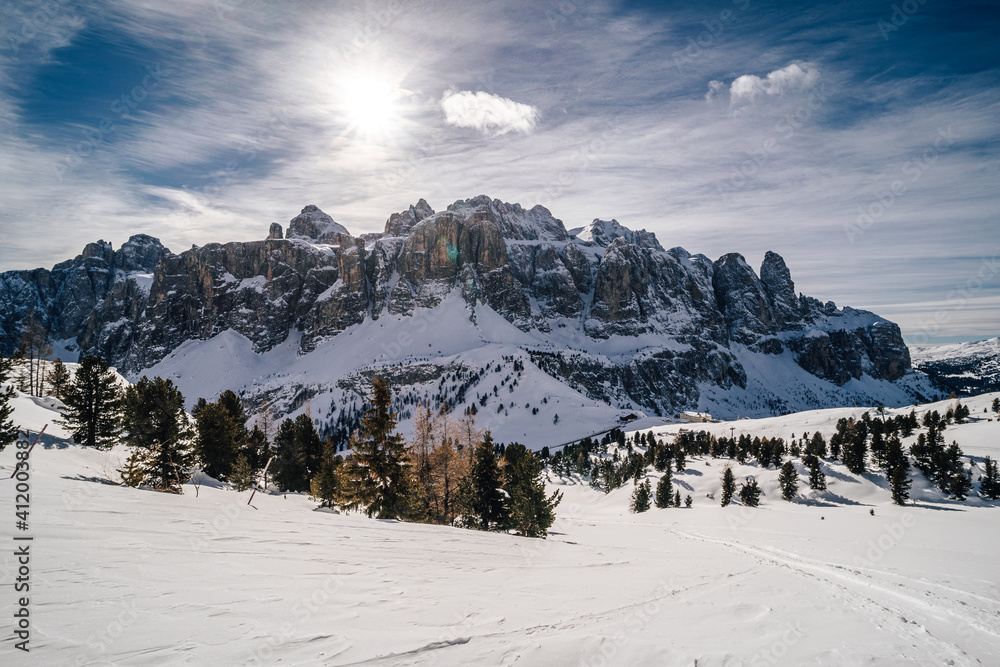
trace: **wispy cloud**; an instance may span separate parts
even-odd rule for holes
[[[499,136],[510,132],[529,133],[535,128],[539,114],[536,108],[507,98],[481,91],[474,93],[470,91],[449,91],[441,98],[441,107],[444,112],[446,123],[459,127],[475,129],[488,136]]]
[[[950,6],[929,4],[888,42],[875,27],[885,8],[841,1],[810,12],[790,12],[785,4],[760,0],[728,18],[694,0],[629,6],[614,2],[539,3],[525,0],[480,4],[428,0],[417,3],[291,3],[106,0],[97,11],[92,3],[67,0],[47,5],[58,10],[17,53],[0,45],[0,270],[53,265],[100,236],[119,245],[133,232],[150,233],[176,251],[211,241],[262,238],[271,220],[286,221],[307,203],[316,203],[355,233],[380,230],[389,214],[425,196],[436,209],[479,192],[529,206],[542,202],[572,228],[600,216],[656,232],[665,246],[679,245],[712,256],[739,250],[754,264],[770,248],[786,257],[799,291],[850,305],[911,304],[928,295],[944,299],[958,279],[974,273],[992,235],[998,206],[994,162],[1000,143],[995,111],[1000,101],[1000,55],[991,44],[1000,21],[983,14],[976,21],[953,20]],[[169,75],[77,166],[56,179],[55,167],[102,119],[112,101],[142,82],[130,75],[99,96],[96,116],[67,105],[73,86],[37,80],[37,72],[67,63],[65,47],[92,30],[148,52],[137,68],[159,63]],[[412,93],[396,101],[391,130],[374,142],[348,132],[339,82],[344,76],[372,71]],[[907,189],[851,244],[843,230],[902,179]],[[27,90],[47,95],[64,111],[32,118],[23,107]],[[939,130],[950,126],[958,141],[925,160]],[[976,311],[976,332],[997,324],[986,311]],[[693,41],[699,45],[678,69],[673,56]],[[35,4],[3,24],[19,31]],[[920,320],[904,305],[889,313],[906,322]],[[1000,294],[992,283],[981,294]]]

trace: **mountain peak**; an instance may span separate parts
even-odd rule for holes
[[[576,236],[579,240],[604,247],[608,247],[614,240],[620,238],[629,243],[642,247],[662,249],[654,234],[645,230],[634,231],[622,225],[615,219],[608,221],[599,219],[595,219],[584,227]]]
[[[385,225],[384,236],[391,237],[406,236],[411,228],[422,220],[436,213],[424,199],[420,198],[416,204],[411,206],[405,211],[399,213],[395,213],[390,216]]]
[[[342,225],[338,223],[330,216],[314,205],[310,204],[304,207],[300,214],[291,220],[288,227],[287,238],[298,238],[315,242],[336,244],[340,242],[340,236],[351,236],[349,231]]]
[[[499,228],[504,238],[514,240],[565,241],[569,236],[561,220],[554,218],[549,210],[543,206],[537,205],[527,210],[517,203],[509,203],[483,195],[464,200],[459,200],[448,206],[447,210],[469,220],[488,220]]]

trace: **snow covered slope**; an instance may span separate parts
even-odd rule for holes
[[[307,410],[327,434],[343,436],[364,404],[370,378],[377,373],[392,381],[404,432],[409,432],[412,407],[420,400],[434,405],[449,402],[456,414],[475,405],[481,427],[490,429],[498,442],[520,442],[537,449],[615,427],[620,417],[635,413],[645,426],[672,421],[675,415],[657,415],[631,398],[613,370],[671,346],[656,335],[592,339],[571,325],[545,333],[520,331],[485,304],[471,309],[458,292],[453,290],[436,308],[416,309],[412,316],[388,315],[356,325],[303,354],[294,338],[265,352],[255,352],[251,341],[231,330],[204,341],[188,341],[142,374],[168,377],[182,390],[190,408],[200,396],[211,400],[226,389],[234,389],[251,405],[269,404],[277,415],[293,417]],[[835,405],[907,404],[914,393],[931,391],[922,378],[911,373],[895,383],[864,376],[839,387],[810,373],[797,364],[790,350],[774,356],[734,345],[733,355],[747,372],[747,388],[733,385],[726,389],[708,381],[699,385],[698,408],[723,418],[768,415]],[[570,371],[561,376],[561,370],[576,364],[608,376],[599,386]],[[906,381],[912,381],[917,390],[907,391]]]
[[[721,462],[693,459],[677,482],[691,486],[695,506],[630,515],[625,509],[630,486],[606,496],[587,487],[553,480],[567,494],[547,541],[434,526],[406,524],[311,511],[316,505],[303,496],[257,495],[251,508],[245,494],[206,486],[177,497],[108,484],[122,453],[90,451],[55,438],[63,433],[52,428],[32,456],[30,531],[31,537],[31,654],[16,651],[9,631],[0,639],[4,665],[173,665],[188,664],[313,665],[692,665],[722,667],[769,665],[996,665],[1000,659],[1000,590],[996,570],[998,508],[966,503],[921,501],[920,506],[894,507],[877,484],[831,478],[843,500],[781,502],[767,484],[760,508],[722,507],[703,496],[721,473]],[[843,412],[821,412],[737,423],[743,429],[783,435],[827,427]],[[980,421],[947,429],[969,452],[998,454],[1000,421]],[[0,503],[4,536],[13,532],[14,486],[6,479],[15,461],[13,448],[0,453]],[[14,418],[36,430],[52,416],[47,402],[18,397]],[[0,554],[2,582],[12,582],[17,564],[10,548]],[[0,598],[0,616],[10,620],[16,600],[9,584]],[[992,396],[969,401],[975,418]],[[981,447],[965,442],[974,429],[982,430]]]

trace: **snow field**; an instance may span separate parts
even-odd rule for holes
[[[838,499],[805,497],[787,504],[757,468],[766,493],[757,509],[720,505],[706,497],[721,476],[723,461],[694,458],[676,480],[691,487],[693,508],[627,513],[631,484],[606,495],[581,484],[552,480],[566,495],[547,541],[442,527],[378,521],[359,516],[310,511],[317,505],[301,495],[257,495],[250,508],[247,494],[206,486],[173,496],[108,484],[122,453],[92,451],[67,443],[52,425],[32,457],[32,654],[15,651],[9,632],[1,638],[4,665],[66,664],[509,665],[825,665],[987,665],[1000,663],[997,506],[924,499],[919,506],[895,507],[876,480],[827,479]],[[834,427],[837,411],[818,412],[737,423],[757,435],[781,435]],[[1000,421],[951,426],[944,434],[978,456],[996,451]],[[17,397],[14,418],[36,430],[53,416],[45,400]],[[13,486],[0,480],[0,540],[13,533]],[[0,569],[9,583],[15,566],[12,550],[4,549]],[[0,453],[0,479],[13,468],[14,448]],[[6,586],[0,616],[10,619],[14,593]],[[979,404],[992,400],[988,395],[968,401],[975,418]],[[729,433],[727,423],[702,426]]]

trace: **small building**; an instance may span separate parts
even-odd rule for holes
[[[680,420],[685,422],[698,423],[706,423],[714,421],[709,413],[703,413],[691,411],[685,411],[680,414]]]
[[[638,416],[631,412],[630,414],[618,417],[618,421],[621,423],[628,423],[637,420]]]

